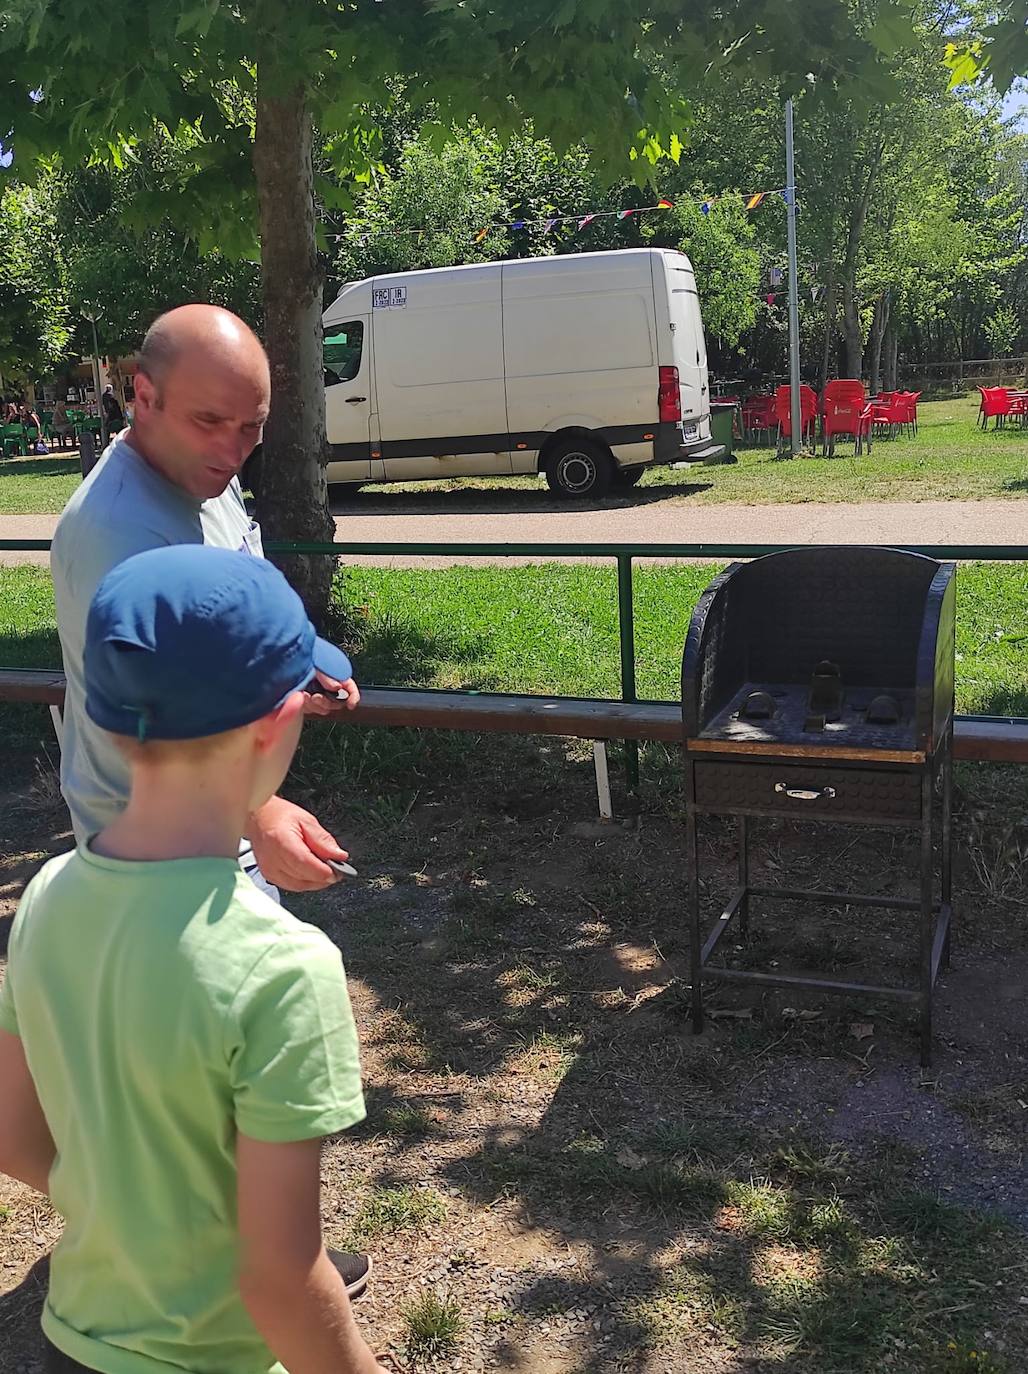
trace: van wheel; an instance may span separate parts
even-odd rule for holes
[[[614,475],[614,461],[610,451],[601,444],[586,437],[571,435],[554,443],[547,456],[545,466],[546,479],[550,490],[562,496],[575,498],[604,496],[609,489]]]
[[[645,465],[625,468],[617,468],[613,475],[613,484],[615,488],[627,489],[637,485],[645,470]]]

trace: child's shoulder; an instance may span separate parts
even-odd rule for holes
[[[298,918],[261,891],[240,871],[225,911],[213,927],[226,964],[234,966],[241,991],[269,981],[298,981],[325,976],[336,977],[341,969],[340,950],[322,930]]]

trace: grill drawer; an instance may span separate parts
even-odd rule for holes
[[[875,824],[917,824],[921,819],[921,768],[894,770],[783,763],[702,761],[695,764],[695,806],[703,812],[771,815],[787,817],[849,820]]]

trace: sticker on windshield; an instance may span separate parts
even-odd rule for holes
[[[407,286],[402,286],[373,288],[373,309],[405,308],[407,301]]]

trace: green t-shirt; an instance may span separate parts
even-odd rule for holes
[[[257,890],[233,860],[213,858],[146,863],[112,860],[82,848],[48,862],[27,888],[11,931],[7,977],[0,992],[0,1028],[19,1035],[58,1152],[50,1176],[50,1198],[66,1224],[53,1254],[43,1330],[59,1350],[104,1374],[268,1374],[283,1374],[238,1296],[235,1130],[268,1142],[297,1141],[340,1131],[364,1118],[357,1037],[339,951],[320,930],[301,922]]]

